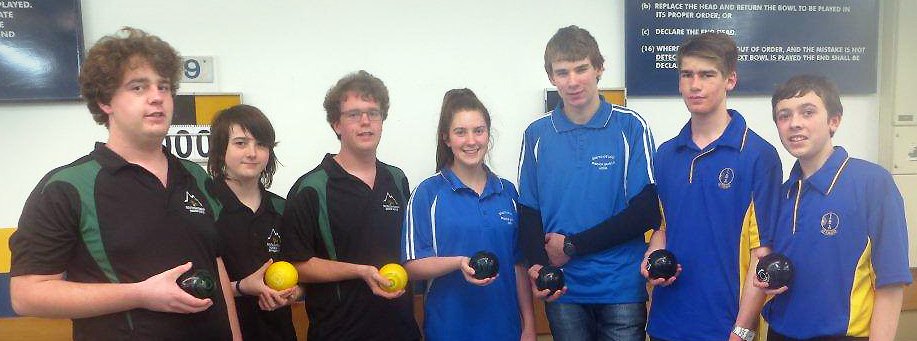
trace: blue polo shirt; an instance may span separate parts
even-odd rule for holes
[[[489,251],[497,255],[499,270],[497,280],[486,286],[477,286],[467,282],[459,270],[428,281],[426,294],[424,328],[426,340],[520,340],[521,324],[514,266],[519,258],[517,243],[518,220],[515,205],[517,194],[512,184],[488,171],[487,182],[480,196],[467,186],[449,169],[445,169],[423,181],[414,191],[409,201],[403,227],[401,262],[430,257],[471,256],[478,251]]]
[[[868,337],[876,287],[908,284],[912,281],[908,266],[908,238],[903,200],[889,172],[877,165],[860,159],[850,158],[844,148],[836,146],[826,163],[807,179],[803,179],[798,161],[781,190],[780,214],[776,231],[774,249],[790,258],[795,267],[795,276],[787,291],[771,299],[764,309],[764,316],[775,332],[794,338],[807,338],[844,335],[858,337]]]
[[[545,232],[552,232],[568,235],[583,231],[616,214],[626,207],[628,200],[640,192],[646,184],[654,183],[652,164],[655,147],[649,127],[640,115],[630,109],[609,104],[602,98],[600,108],[585,125],[573,124],[563,111],[562,102],[552,111],[532,122],[524,132],[519,171],[520,204],[540,211]],[[563,267],[568,291],[558,301],[564,303],[587,303],[610,304],[643,302],[647,298],[644,280],[637,270],[646,248],[643,238],[636,238],[631,241],[603,251],[574,258]]]
[[[683,269],[677,280],[668,287],[656,286],[654,290],[647,331],[653,337],[670,340],[728,340],[738,313],[740,294],[748,267],[751,249],[771,244],[770,237],[776,217],[778,193],[782,175],[781,163],[775,148],[747,127],[745,120],[738,111],[728,110],[731,119],[722,135],[702,150],[692,140],[690,120],[676,137],[660,146],[656,160],[657,187],[666,235],[666,248],[675,254]]]

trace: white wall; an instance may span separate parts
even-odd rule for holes
[[[900,1],[891,7],[895,10],[893,22],[887,22],[885,26],[896,25],[897,33],[895,37],[882,37],[887,40],[894,38],[891,44],[895,52],[888,55],[888,63],[894,65],[894,70],[884,82],[893,84],[893,91],[889,91],[882,99],[884,107],[881,107],[880,114],[889,117],[889,121],[897,115],[917,115],[917,86],[913,81],[917,76],[917,64],[914,63],[913,56],[917,55],[917,43],[912,35],[917,29],[917,1]],[[917,220],[917,206],[913,203],[917,198],[917,175],[910,166],[914,165],[904,154],[909,153],[917,142],[917,126],[897,126],[887,130],[888,140],[894,141],[890,145],[896,154],[888,153],[880,153],[880,158],[887,155],[893,162],[889,162],[896,173],[894,178],[906,202],[907,221],[912,222],[909,232],[909,260],[912,267],[917,266],[917,230],[912,223]],[[913,335],[917,333],[917,325],[912,325],[904,333]],[[916,312],[911,318],[917,318]]]
[[[449,1],[279,1],[203,0],[119,1],[81,0],[86,46],[128,24],[160,36],[186,55],[214,55],[216,80],[213,84],[185,84],[180,91],[241,92],[245,103],[260,107],[274,123],[280,142],[277,152],[284,166],[279,169],[272,190],[284,196],[297,177],[314,167],[326,152],[336,152],[339,144],[325,121],[321,102],[327,89],[345,73],[364,68],[382,79],[389,87],[392,104],[378,158],[403,168],[414,186],[433,171],[435,126],[444,91],[465,86],[474,90],[492,112],[496,140],[491,157],[491,167],[499,174],[514,181],[522,129],[543,109],[543,89],[550,86],[543,68],[543,50],[548,39],[560,27],[574,23],[593,32],[607,60],[601,87],[624,87],[624,1]],[[0,123],[3,145],[7,147],[6,166],[0,168],[3,185],[0,194],[0,226],[15,226],[27,195],[46,172],[91,151],[93,141],[105,141],[105,128],[95,126],[82,103],[33,104],[0,104]],[[844,97],[846,116],[836,140],[853,154],[871,161],[877,159],[877,96]],[[652,126],[658,144],[671,138],[679,131],[689,116],[679,98],[631,98],[628,106],[642,113]],[[731,98],[729,105],[743,112],[752,128],[778,146],[788,171],[792,160],[780,147],[770,117],[769,97]]]
[[[913,34],[917,28],[917,2],[913,1],[899,1],[898,6],[899,10],[897,14],[898,32],[897,42],[895,46],[897,55],[895,73],[895,114],[906,114],[917,115],[917,85],[914,81],[917,76],[917,64],[914,63],[914,56],[917,56],[917,44],[915,42]]]

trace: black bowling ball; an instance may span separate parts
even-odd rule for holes
[[[211,272],[205,269],[198,269],[189,273],[187,272],[181,276],[177,281],[180,287],[189,294],[200,299],[212,298],[215,290],[215,282]]]
[[[469,261],[469,266],[475,270],[474,278],[481,280],[497,276],[499,265],[496,255],[491,252],[485,251],[479,251],[472,256]]]
[[[537,279],[536,280],[536,286],[539,292],[548,289],[550,290],[549,295],[552,295],[557,291],[563,288],[565,284],[565,280],[563,271],[557,267],[549,266],[544,266],[539,270]]]
[[[777,289],[787,285],[791,282],[794,275],[794,268],[790,259],[783,255],[778,253],[772,253],[760,259],[756,268],[756,274],[759,280],[768,284],[768,289]]]
[[[677,270],[678,264],[676,257],[669,251],[662,248],[651,253],[648,258],[647,269],[651,279],[663,278],[667,280],[675,275]]]

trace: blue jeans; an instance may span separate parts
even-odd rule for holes
[[[645,341],[646,311],[645,303],[609,304],[581,304],[559,303],[554,302],[545,304],[545,309],[554,340],[559,341],[613,340],[618,341]]]

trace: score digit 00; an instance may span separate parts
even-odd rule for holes
[[[164,140],[163,145],[179,158],[188,159],[195,161],[205,161],[209,156],[209,138],[210,134],[209,127],[192,128],[182,128],[168,134]]]

